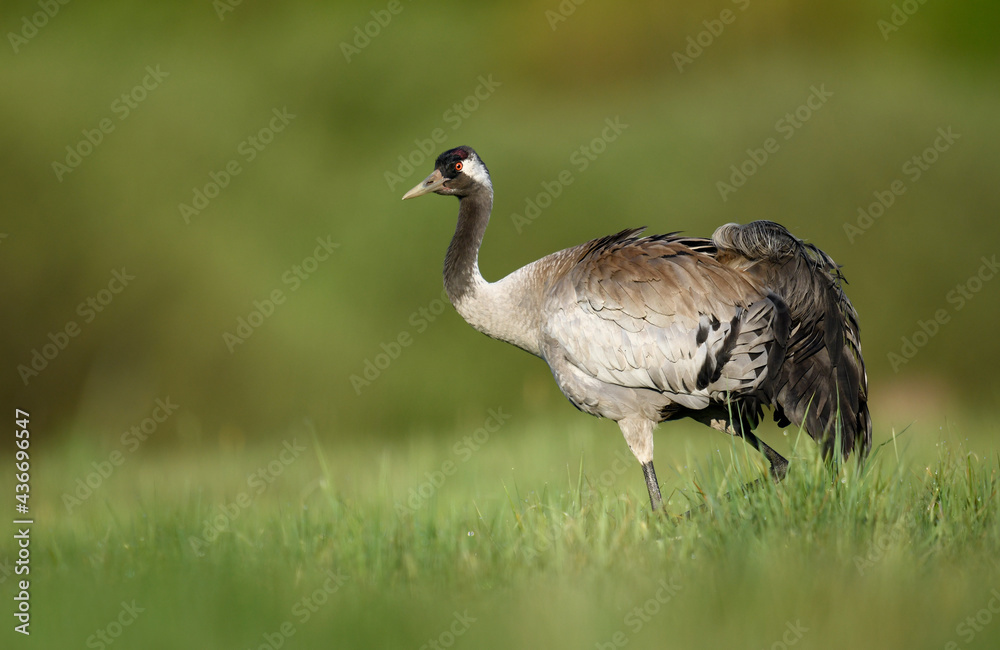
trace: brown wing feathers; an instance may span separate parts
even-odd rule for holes
[[[557,294],[575,299],[555,301],[561,311],[548,326],[546,334],[559,344],[573,363],[601,382],[628,388],[660,390],[675,406],[665,407],[664,417],[684,416],[684,410],[735,401],[751,425],[758,421],[761,405],[773,404],[778,422],[800,424],[831,453],[835,434],[840,433],[845,456],[856,447],[867,451],[871,440],[871,425],[867,407],[867,382],[861,355],[856,312],[842,290],[840,269],[822,250],[796,239],[777,223],[760,221],[742,226],[731,224],[718,228],[712,240],[668,235],[638,237],[642,229],[631,229],[579,246],[575,263],[557,285]],[[576,336],[581,330],[589,332],[585,340]]]
[[[655,388],[689,408],[704,408],[709,402],[729,393],[770,400],[765,381],[779,362],[787,335],[787,314],[779,299],[772,300],[754,281],[722,265],[703,251],[716,249],[709,240],[677,237],[673,235],[637,238],[637,230],[630,230],[583,245],[578,260],[566,278],[578,307],[558,313],[549,324],[547,333],[558,341],[576,365],[602,381],[633,388]],[[587,341],[576,337],[586,321]],[[612,362],[602,367],[601,358]]]

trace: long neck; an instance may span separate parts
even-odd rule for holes
[[[493,197],[492,190],[487,187],[480,191],[461,198],[457,227],[447,251],[444,268],[444,281],[446,290],[452,303],[458,308],[460,303],[475,300],[478,290],[487,284],[480,272],[478,262],[478,254],[491,213]]]
[[[461,198],[457,228],[447,251],[444,268],[444,284],[450,300],[464,320],[479,331],[491,337],[507,342],[539,356],[538,317],[541,295],[537,274],[528,271],[533,265],[518,270],[498,282],[489,283],[481,275],[478,264],[478,254],[489,219],[493,200],[492,190],[485,188],[480,192]]]

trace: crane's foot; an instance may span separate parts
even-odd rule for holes
[[[689,519],[697,514],[701,514],[709,510],[709,505],[707,502],[682,514],[681,518]],[[742,486],[740,493],[744,495],[763,486],[763,479],[758,479]],[[729,501],[733,498],[734,492],[730,491],[723,496],[723,500]]]
[[[772,448],[762,441],[752,432],[748,423],[738,418],[732,418],[731,414],[721,413],[717,411],[705,411],[693,417],[711,427],[730,435],[742,437],[746,443],[762,454],[770,462],[770,475],[774,483],[779,483],[787,475],[788,461]],[[763,486],[763,479],[758,479],[742,486],[740,493],[746,494]],[[683,514],[683,518],[689,518],[695,514],[708,510],[708,505],[704,504]],[[733,498],[733,492],[724,495],[727,500]]]
[[[773,480],[776,484],[782,481],[786,476],[789,462],[774,450],[761,441],[758,441],[763,455],[770,461],[770,473]]]
[[[753,437],[761,447],[760,451],[771,462],[770,473],[772,479],[775,484],[779,483],[787,474],[788,461],[775,451],[764,443]],[[744,495],[761,488],[764,484],[764,479],[760,478],[743,485],[740,492]],[[681,517],[689,519],[695,514],[699,514],[708,510],[708,505],[707,503],[686,512]],[[729,492],[724,495],[724,500],[731,500],[733,497],[733,492]]]

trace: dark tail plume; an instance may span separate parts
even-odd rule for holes
[[[803,427],[813,438],[821,442],[827,455],[833,455],[836,437],[841,441],[841,454],[846,458],[854,449],[865,455],[871,447],[871,422],[867,402],[867,380],[860,342],[858,315],[843,290],[844,279],[837,264],[823,251],[792,236],[783,226],[769,221],[756,221],[746,225],[728,224],[717,229],[713,236],[719,260],[752,275],[784,300],[790,311],[792,323],[785,356],[774,387],[775,419],[783,426],[790,422]]]

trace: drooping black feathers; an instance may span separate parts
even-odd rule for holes
[[[833,454],[835,438],[840,437],[841,453],[846,456],[856,449],[865,454],[871,447],[871,422],[867,404],[867,379],[861,351],[857,313],[842,289],[843,277],[837,264],[823,251],[792,236],[784,227],[770,221],[757,221],[746,225],[728,224],[717,229],[713,237],[720,261],[746,272],[780,295],[790,310],[792,326],[784,360],[778,372],[774,389],[775,417],[783,426],[789,422],[803,426],[811,436],[822,442],[827,455]]]

